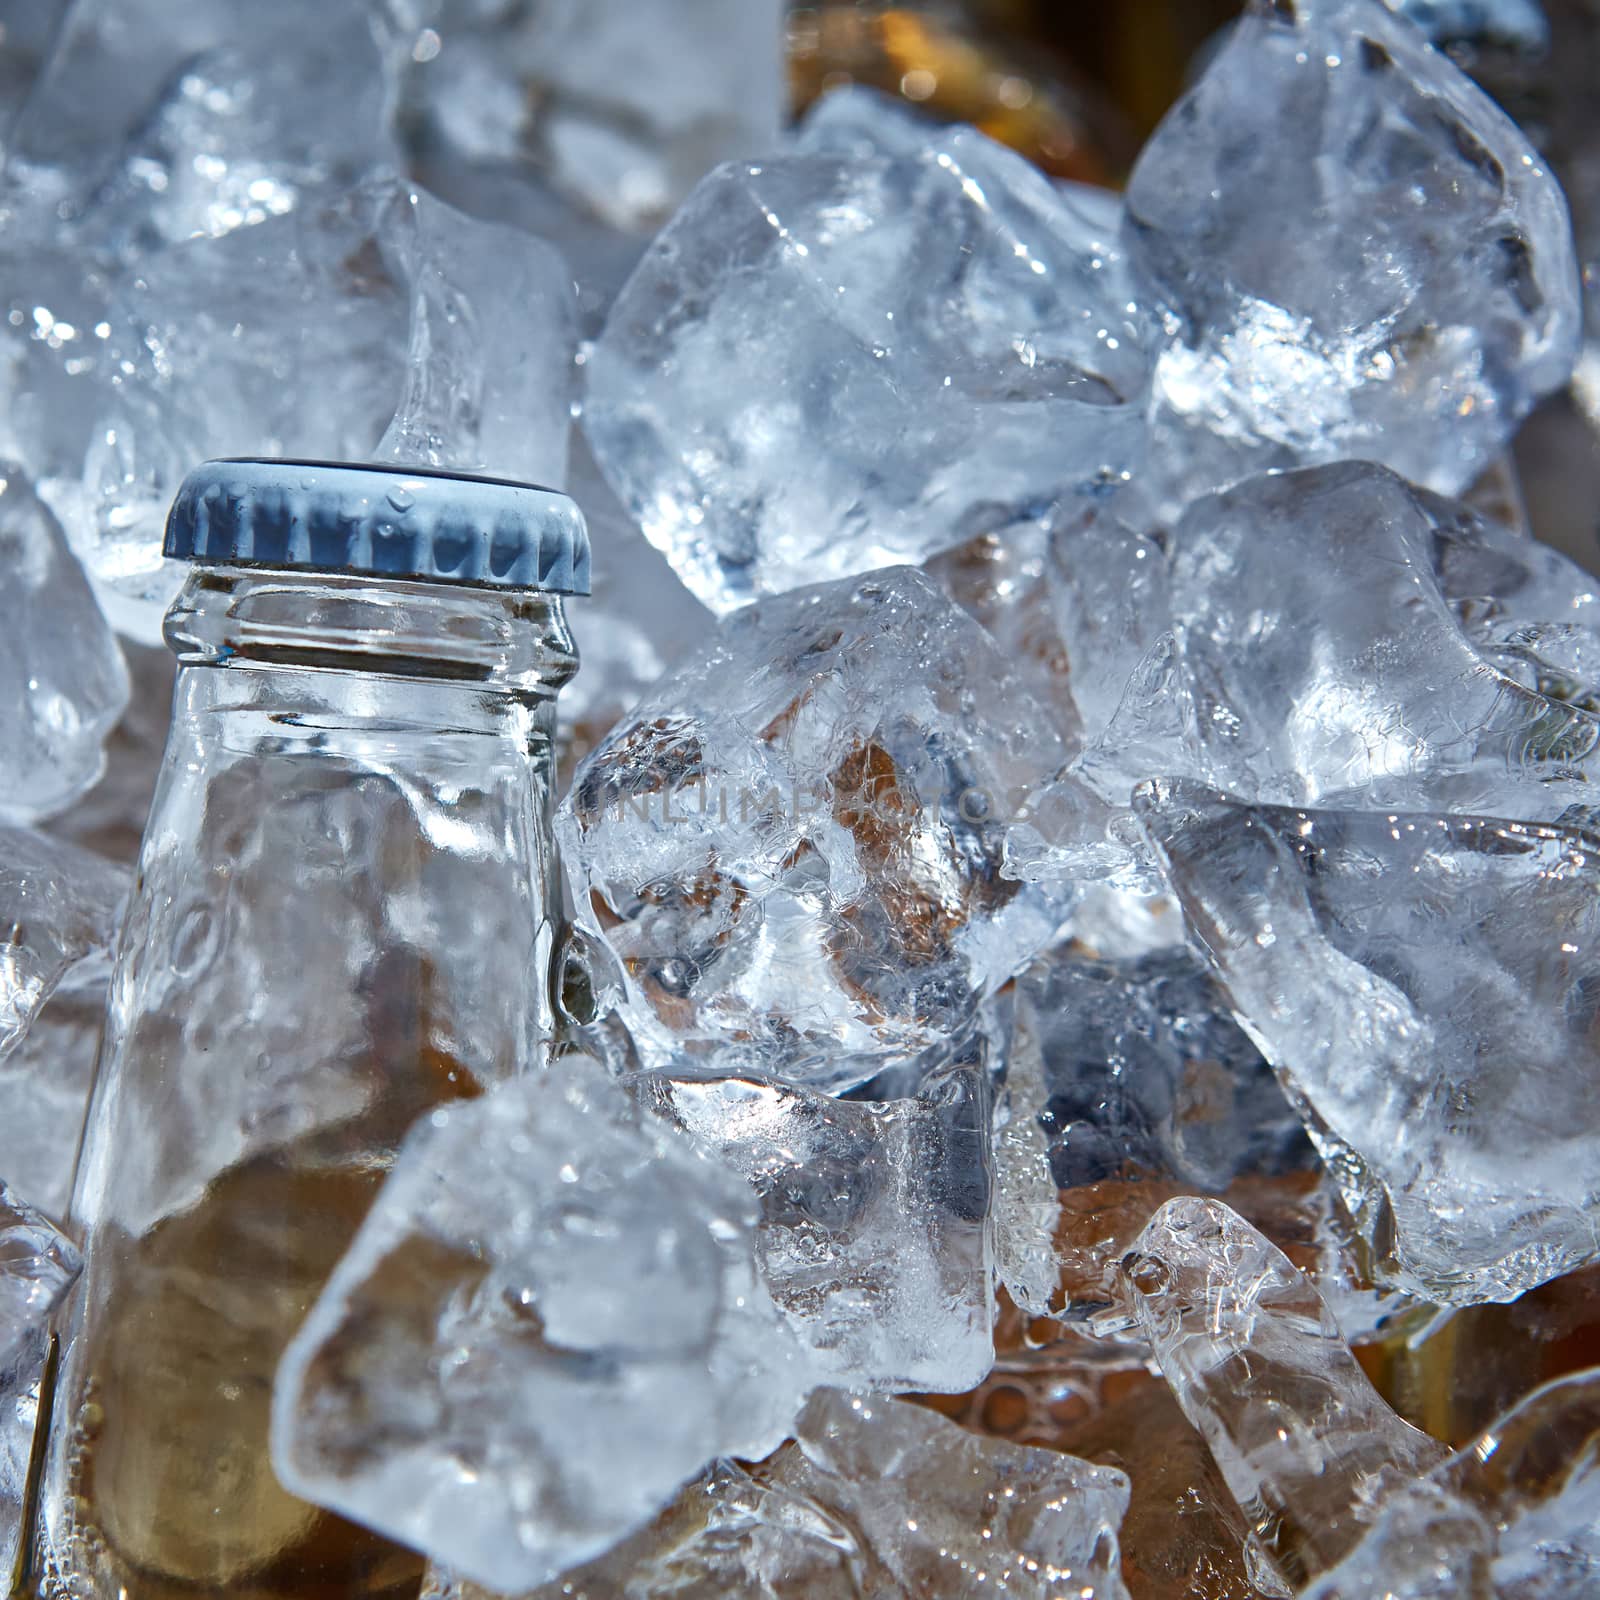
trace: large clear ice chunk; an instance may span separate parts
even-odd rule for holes
[[[991,1171],[988,1094],[982,1078],[969,1068],[933,1074],[916,1097],[872,1103],[842,1100],[760,1077],[700,1079],[645,1073],[630,1080],[630,1090],[750,1182],[760,1197],[763,1217],[755,1241],[762,1280],[801,1341],[812,1349],[826,1382],[853,1389],[910,1389],[957,1393],[979,1383],[993,1365],[992,1276],[988,1236]]]
[[[1298,1586],[1354,1549],[1378,1514],[1383,1498],[1445,1460],[1446,1448],[1391,1412],[1364,1373],[1310,1279],[1249,1223],[1219,1201],[1188,1197],[1171,1200],[1150,1220],[1123,1264],[1127,1292],[1156,1363],[1189,1419],[1205,1438],[1224,1478],[1250,1524],[1257,1554],[1280,1579]]]
[[[77,847],[30,830],[0,827],[0,1072],[6,1071],[6,1058],[23,1041],[38,1011],[69,973],[86,979],[95,965],[104,971],[119,926],[131,879],[124,869]]]
[[[91,281],[53,255],[31,258],[7,286],[14,331],[1,377],[4,446],[27,463],[123,629],[151,634],[176,585],[159,549],[163,515],[181,476],[197,459],[244,455],[393,460],[559,484],[565,473],[574,324],[570,278],[555,251],[530,235],[469,219],[399,179],[382,176],[258,224],[164,249],[118,278]]]
[[[875,1600],[981,1600],[997,1592],[1023,1600],[1126,1600],[1116,1536],[1130,1497],[1126,1475],[1064,1454],[973,1436],[929,1411],[903,1402],[821,1390],[797,1422],[794,1441],[755,1466],[721,1462],[649,1528],[593,1564],[579,1568],[528,1600],[629,1600],[670,1594],[680,1600],[799,1600],[809,1596],[870,1595]],[[468,1588],[459,1600],[484,1600]]]
[[[601,1552],[648,1520],[716,1455],[761,1456],[782,1439],[814,1376],[760,1282],[752,1248],[758,1200],[745,1180],[708,1159],[682,1134],[636,1106],[593,1059],[572,1056],[474,1100],[434,1113],[414,1130],[370,1215],[283,1360],[274,1394],[273,1461],[290,1491],[362,1520],[503,1593],[525,1589]]]
[[[589,363],[584,425],[607,477],[692,590],[720,613],[760,595],[923,557],[960,544],[1005,506],[1019,511],[1067,492],[1116,488],[1141,449],[1146,332],[1116,239],[1026,162],[971,129],[933,129],[910,149],[899,134],[878,154],[805,147],[756,164],[727,164],[708,176],[649,250],[617,301]]]
[[[1570,218],[1557,182],[1513,122],[1414,27],[1377,0],[1253,0],[1216,59],[1147,142],[1127,188],[1126,246],[1168,331],[1153,377],[1151,465],[1166,509],[1259,470],[1357,457],[1381,460],[1416,481],[1450,494],[1463,490],[1507,441],[1536,398],[1566,382],[1578,350],[1580,300]]]
[[[1146,762],[1161,763],[1161,738],[1139,739],[1135,714],[1164,710],[1169,764],[1239,795],[1278,803],[1484,812],[1548,818],[1587,798],[1589,775],[1600,760],[1600,591],[1593,577],[1554,551],[1513,534],[1370,463],[1354,462],[1255,478],[1191,506],[1171,536],[1169,583],[1175,635],[1170,669],[1142,708],[1132,696],[1108,736],[1126,772],[1131,748]]]
[[[980,627],[913,569],[894,569],[770,599],[726,619],[705,645],[658,684],[581,767],[556,823],[579,911],[618,954],[627,980],[620,1010],[646,1065],[678,1068],[686,1058],[771,1073],[830,1090],[867,1080],[891,1060],[943,1046],[972,1020],[981,1001],[1049,944],[1061,918],[1064,892],[1006,880],[999,872],[1008,817],[1028,792],[1048,779],[1065,755],[1060,739]]]
[[[0,822],[32,822],[61,810],[96,782],[104,765],[104,743],[128,700],[129,679],[122,655],[59,524],[17,466],[0,462],[0,714]]]
[[[555,186],[618,228],[658,227],[703,173],[722,160],[763,155],[778,144],[786,99],[783,80],[783,7],[775,0],[698,0],[562,0],[530,7],[517,0],[445,0],[435,7],[427,47],[418,49],[407,93],[412,112],[463,154],[484,162],[527,161],[542,169]]]
[[[1134,801],[1197,939],[1245,1026],[1282,1078],[1384,1271],[1411,1291],[1447,1304],[1506,1299],[1596,1258],[1600,1133],[1591,1086],[1596,1069],[1595,1005],[1600,989],[1600,838],[1587,829],[1413,813],[1315,811],[1248,805],[1194,785],[1158,782],[1143,787]]]

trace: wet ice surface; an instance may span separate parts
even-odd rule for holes
[[[1137,458],[1145,377],[1144,328],[1116,241],[1020,158],[970,129],[930,130],[913,144],[900,118],[889,116],[879,153],[862,154],[855,124],[843,151],[822,136],[760,163],[728,163],[705,179],[657,239],[622,293],[589,361],[584,426],[608,478],[693,591],[720,613],[759,595],[927,556],[963,542],[974,516],[1118,484]]]
[[[481,1581],[571,1595],[1122,1595],[1116,1539],[1127,1485],[1068,1457],[973,1437],[901,1402],[809,1388],[977,1390],[974,1427],[1012,1360],[1035,1366],[1043,1414],[1082,1405],[1081,1367],[1157,1357],[1199,1433],[1126,1395],[1073,1424],[1123,1445],[1142,1512],[1127,1574],[1136,1595],[1243,1593],[1238,1519],[1201,1435],[1257,1533],[1257,1583],[1308,1582],[1316,1599],[1589,1600],[1595,1587],[1592,1378],[1546,1389],[1450,1457],[1382,1407],[1339,1336],[1388,1335],[1409,1291],[1455,1305],[1511,1296],[1594,1256],[1590,801],[1600,710],[1594,581],[1527,537],[1506,443],[1533,399],[1566,381],[1581,317],[1563,201],[1525,137],[1378,0],[1259,0],[1140,159],[1128,198],[1049,181],[999,145],[862,91],[835,92],[784,136],[777,6],[354,0],[342,6],[78,2],[9,143],[0,246],[0,451],[20,462],[0,499],[0,688],[0,1058],[0,1175],[49,1217],[65,1214],[124,877],[56,841],[131,860],[159,753],[170,681],[102,621],[150,639],[171,579],[157,558],[158,521],[178,475],[201,454],[275,451],[433,463],[561,482],[577,333],[589,404],[569,481],[595,528],[597,596],[573,612],[585,669],[561,700],[573,786],[561,827],[606,1017],[581,1032],[603,1054],[426,1124],[284,1369],[279,1455],[296,1485]],[[302,907],[396,819],[322,795],[288,802],[237,867],[255,948],[307,966],[363,960],[372,933]],[[252,1101],[247,1078],[221,1073],[150,1138],[254,1149],[252,1130],[341,1118],[371,1086],[348,1074],[322,1104]],[[1459,52],[1537,49],[1544,21],[1530,0],[1404,0],[1393,7]],[[45,1345],[35,1314],[0,1383],[0,1573],[6,1570]],[[22,85],[47,48],[35,18],[17,17],[0,40],[0,85]],[[322,1062],[347,1046],[261,1016],[268,1034]],[[1583,259],[1593,257],[1587,156],[1572,163]],[[439,913],[459,944],[489,949],[467,903]],[[270,991],[272,959],[214,979]],[[485,996],[521,981],[485,957]]]
[[[95,964],[104,974],[131,882],[126,871],[82,849],[30,830],[0,827],[0,1074],[7,1070],[7,1057],[22,1043],[39,1010],[70,973],[88,979]]]
[[[1119,1570],[1117,1532],[1129,1499],[1125,1475],[1058,1453],[973,1437],[927,1411],[898,1401],[821,1391],[798,1418],[794,1440],[764,1462],[746,1467],[724,1461],[688,1490],[655,1524],[602,1559],[537,1592],[536,1600],[608,1600],[669,1593],[687,1600],[801,1600],[801,1596],[850,1593],[903,1600],[932,1595],[972,1600],[997,1592],[1034,1600],[1070,1593],[1077,1600],[1127,1600]],[[459,1600],[483,1600],[468,1588]]]
[[[372,1212],[283,1361],[274,1398],[274,1464],[291,1490],[423,1548],[444,1565],[505,1592],[527,1588],[597,1554],[646,1521],[715,1455],[763,1455],[782,1439],[815,1375],[760,1282],[753,1245],[758,1200],[743,1178],[697,1153],[693,1141],[632,1104],[595,1061],[576,1056],[473,1101],[432,1114],[415,1130]]]
[[[104,765],[103,745],[128,700],[129,682],[123,658],[59,524],[18,467],[0,465],[0,682],[0,821],[31,822],[61,811],[97,781]]]
[[[1569,561],[1404,483],[1380,467],[1351,463],[1248,481],[1191,507],[1172,536],[1169,581],[1179,664],[1172,694],[1200,775],[1222,788],[1267,801],[1319,804],[1346,794],[1360,806],[1500,811],[1507,815],[1551,818],[1583,794],[1600,737],[1593,677],[1600,654],[1596,580]]]
[[[433,135],[479,161],[525,161],[580,204],[620,228],[658,227],[706,169],[726,158],[764,154],[780,140],[782,9],[776,0],[722,0],[685,7],[670,0],[596,0],[529,8],[508,0],[440,0],[430,8],[431,38],[416,52],[405,90],[412,115],[429,121]]]
[[[1310,1280],[1251,1225],[1220,1202],[1183,1198],[1170,1201],[1152,1219],[1123,1263],[1127,1291],[1158,1366],[1190,1421],[1205,1438],[1230,1489],[1250,1523],[1261,1555],[1280,1578],[1297,1586],[1356,1546],[1385,1494],[1444,1460],[1445,1448],[1395,1415],[1372,1387]]]
[[[1152,466],[1168,508],[1258,470],[1354,457],[1373,458],[1446,493],[1461,491],[1504,443],[1536,398],[1564,383],[1577,354],[1578,304],[1570,222],[1561,191],[1518,128],[1444,56],[1377,0],[1295,0],[1289,5],[1252,4],[1202,78],[1147,142],[1127,188],[1127,248],[1168,331],[1154,371]]]
[[[1592,1100],[1597,841],[1591,831],[1462,817],[1254,807],[1192,785],[1157,783],[1140,792],[1136,804],[1202,949],[1261,1048],[1275,1064],[1367,1236],[1399,1280],[1444,1303],[1509,1298],[1593,1258],[1597,1131]]]
[[[1004,880],[998,870],[1011,806],[1049,776],[1063,755],[1059,738],[978,626],[910,568],[773,597],[724,621],[708,642],[657,685],[579,770],[557,823],[579,912],[615,949],[627,976],[621,1011],[648,1065],[667,1065],[679,1054],[785,1075],[818,1088],[842,1088],[959,1035],[982,1001],[1049,941],[1060,919],[1060,892]]]
[[[771,1080],[751,1078],[694,1079],[647,1072],[628,1082],[633,1095],[692,1136],[720,1162],[750,1181],[762,1201],[756,1248],[763,1282],[827,1380],[847,1387],[958,1392],[979,1383],[995,1359],[990,1319],[993,1287],[987,1232],[991,1177],[988,1097],[981,1077],[968,1068],[931,1075],[917,1098],[871,1103],[844,1101]]]
[[[49,1316],[77,1278],[82,1264],[76,1247],[40,1212],[0,1179],[0,1573],[10,1579],[21,1529],[38,1400],[38,1386],[47,1356],[46,1328]]]
[[[553,249],[528,235],[471,221],[397,178],[379,175],[353,189],[310,197],[287,213],[213,238],[193,238],[147,259],[76,271],[58,255],[18,250],[7,274],[10,305],[27,319],[10,337],[10,366],[0,368],[7,394],[29,398],[8,408],[5,445],[29,466],[121,626],[148,636],[175,588],[174,569],[160,559],[161,520],[183,472],[205,457],[272,454],[319,459],[387,459],[559,483],[564,476],[573,314],[567,273]],[[507,341],[500,330],[514,318],[519,337]]]

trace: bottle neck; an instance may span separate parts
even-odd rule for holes
[[[451,685],[528,704],[552,701],[578,667],[576,650],[559,595],[259,568],[195,566],[163,624],[167,643],[184,666],[345,675],[404,681],[439,688]]]

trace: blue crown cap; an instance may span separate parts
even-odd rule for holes
[[[206,461],[185,477],[167,518],[164,554],[202,565],[241,565],[587,595],[590,589],[590,546],[583,514],[569,496],[538,486],[429,469],[271,459]]]

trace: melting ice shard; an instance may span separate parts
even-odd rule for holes
[[[1128,1479],[1117,1469],[1091,1465],[1068,1455],[969,1435],[931,1412],[903,1402],[820,1391],[800,1416],[793,1441],[754,1467],[723,1462],[687,1491],[655,1524],[596,1563],[577,1569],[528,1600],[623,1600],[669,1593],[681,1600],[795,1600],[803,1596],[870,1595],[875,1600],[982,1600],[997,1592],[1023,1600],[1126,1600],[1116,1534],[1128,1503]],[[459,1600],[484,1600],[469,1589]]]
[[[1197,939],[1246,1026],[1289,1089],[1361,1228],[1403,1286],[1443,1303],[1503,1300],[1593,1259],[1600,1192],[1600,1138],[1591,1086],[1596,1072],[1594,1015],[1600,982],[1600,835],[1584,829],[1427,814],[1318,811],[1248,805],[1191,784],[1159,782],[1143,786],[1134,801]]]
[[[289,1490],[362,1520],[503,1593],[527,1588],[599,1553],[646,1521],[717,1454],[760,1456],[781,1439],[814,1377],[760,1283],[751,1247],[758,1202],[745,1181],[704,1158],[682,1134],[634,1106],[594,1060],[575,1057],[430,1116],[415,1129],[366,1223],[282,1361],[274,1397],[274,1467]]]
[[[0,715],[0,821],[31,822],[59,811],[92,785],[103,771],[103,744],[126,704],[130,686],[123,658],[55,517],[40,501],[20,468],[0,463]]]
[[[987,1235],[990,1177],[988,1094],[977,1072],[959,1067],[932,1076],[916,1097],[872,1103],[845,1101],[759,1077],[700,1079],[645,1073],[628,1081],[633,1094],[692,1135],[721,1162],[746,1177],[762,1200],[756,1246],[763,1282],[801,1341],[811,1347],[826,1381],[846,1387],[960,1392],[980,1382],[993,1364],[992,1281]]]
[[[647,1066],[674,1066],[682,1052],[831,1089],[865,1081],[890,1060],[946,1044],[972,1021],[980,1002],[1049,942],[1060,920],[1063,893],[1002,879],[998,868],[1011,809],[1062,762],[1062,742],[981,629],[913,569],[895,569],[769,599],[726,620],[708,643],[659,683],[582,766],[556,821],[576,901],[620,957],[629,980],[621,1011]]]
[[[1358,1544],[1386,1494],[1443,1461],[1446,1448],[1394,1415],[1367,1379],[1311,1281],[1257,1230],[1220,1202],[1187,1197],[1171,1200],[1152,1218],[1123,1264],[1127,1290],[1157,1364],[1191,1422],[1201,1432],[1252,1529],[1258,1552],[1281,1577],[1297,1584],[1330,1566]]]
[[[1441,53],[1379,0],[1253,0],[1217,58],[1146,144],[1127,189],[1126,245],[1168,330],[1154,373],[1152,464],[1170,511],[1191,497],[1261,470],[1354,457],[1374,458],[1439,491],[1460,492],[1503,445],[1536,398],[1566,382],[1578,350],[1580,303],[1570,219],[1559,187],[1519,129]]]
[[[1061,492],[1119,484],[1140,449],[1146,368],[1143,327],[1116,242],[1023,160],[970,129],[930,130],[913,150],[896,124],[890,148],[871,155],[807,148],[755,164],[725,165],[707,177],[652,246],[618,300],[590,361],[584,425],[607,477],[692,590],[721,613],[759,595],[923,557],[964,542],[974,517],[1046,501]]]

